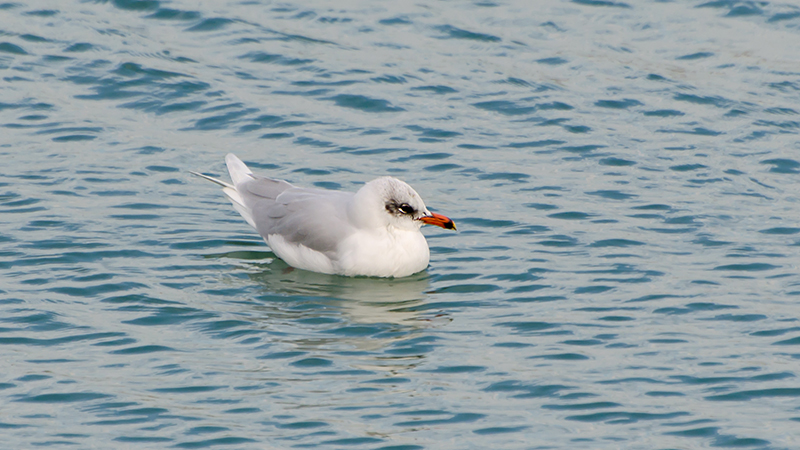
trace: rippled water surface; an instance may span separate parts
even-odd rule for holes
[[[412,1],[65,1],[0,3],[0,439],[4,448],[193,448],[536,449],[799,448],[800,437],[800,279],[798,275],[800,144],[800,8],[789,3],[734,1]],[[187,173],[190,169],[225,178],[223,158],[233,150],[256,171],[306,186],[352,190],[378,175],[392,174],[413,184],[432,209],[455,219],[460,232],[425,229],[433,254],[428,271],[398,281],[330,276],[288,269],[232,209],[217,187]]]

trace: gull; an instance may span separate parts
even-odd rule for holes
[[[427,241],[420,231],[422,224],[429,224],[452,230],[456,229],[454,222],[446,216],[429,212],[421,198],[413,188],[401,180],[386,176],[369,181],[355,193],[312,188],[296,187],[285,181],[255,175],[238,157],[229,153],[225,159],[232,184],[196,172],[192,173],[222,186],[224,193],[239,213],[265,240],[276,255],[292,267],[320,273],[351,276],[388,277],[404,277],[425,270],[429,263],[430,253]]]

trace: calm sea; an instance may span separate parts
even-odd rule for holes
[[[779,2],[721,1],[273,1],[41,1],[0,3],[0,448],[135,449],[194,448],[275,449],[305,448],[378,450],[800,448],[800,213],[800,6]],[[414,185],[431,209],[455,219],[459,232],[425,228],[433,254],[428,271],[399,280],[326,276],[288,268],[234,211],[216,186],[188,174],[190,169],[227,179],[222,158],[233,151],[258,172],[304,186],[351,190],[379,175],[394,175]]]

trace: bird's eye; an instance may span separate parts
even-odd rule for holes
[[[402,213],[406,214],[410,214],[414,213],[414,208],[408,204],[404,203],[400,205],[399,204],[398,208]]]

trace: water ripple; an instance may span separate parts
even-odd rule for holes
[[[183,1],[116,0],[48,8],[20,3],[0,4],[7,19],[0,42],[0,65],[6,87],[0,109],[3,167],[0,172],[0,338],[6,368],[0,394],[13,407],[0,424],[8,447],[56,446],[97,447],[99,442],[178,448],[361,447],[392,449],[461,448],[464,435],[474,447],[643,448],[727,447],[791,448],[796,427],[798,316],[796,195],[798,114],[797,49],[787,43],[797,34],[800,12],[796,6],[762,2],[648,3],[584,0],[535,8],[524,2],[415,5],[399,3],[380,10],[360,0],[333,9],[321,3],[237,4],[222,10]],[[189,175],[191,169],[226,179],[222,154],[239,153],[256,172],[306,186],[353,191],[375,176],[391,174],[412,183],[431,208],[458,221],[459,233],[423,228],[431,248],[430,268],[401,281],[336,277],[291,269],[237,216],[217,187]]]

